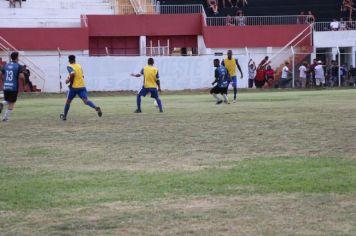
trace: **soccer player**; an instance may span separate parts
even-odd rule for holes
[[[67,68],[69,74],[65,84],[69,84],[69,90],[67,95],[67,99],[64,108],[64,113],[60,115],[60,119],[65,120],[63,121],[67,120],[67,115],[70,108],[70,105],[72,101],[76,96],[77,95],[81,98],[85,105],[86,105],[94,109],[97,113],[100,118],[102,116],[102,112],[101,108],[95,105],[92,101],[88,100],[87,92],[84,81],[84,76],[83,71],[81,65],[76,63],[76,59],[74,55],[69,55],[68,60],[69,58],[69,64]]]
[[[224,103],[229,104],[228,98],[227,96],[227,92],[230,80],[227,69],[222,65],[220,65],[220,63],[219,59],[214,59],[215,75],[215,80],[212,84],[212,85],[216,84],[211,90],[210,92],[217,101],[216,104],[221,104],[224,100]],[[219,98],[217,94],[221,94],[223,97],[223,99]]]
[[[22,67],[18,62],[19,53],[17,52],[12,52],[10,58],[11,56],[11,62],[8,63],[2,68],[1,73],[0,80],[1,78],[4,82],[3,86],[4,94],[4,101],[0,103],[0,113],[2,112],[4,105],[8,105],[7,109],[2,119],[3,123],[9,120],[10,115],[12,112],[16,103],[18,95],[18,91],[20,80],[24,81],[24,76],[22,72]]]
[[[160,112],[163,112],[163,108],[161,100],[160,100],[158,92],[162,91],[161,90],[159,76],[158,70],[154,65],[154,59],[149,57],[148,61],[148,65],[143,68],[140,73],[141,74],[133,74],[132,72],[131,76],[135,77],[139,77],[143,74],[144,80],[143,87],[137,95],[137,108],[134,113],[140,113],[142,112],[141,107],[141,97],[144,96],[144,97],[149,93],[151,94],[151,98],[154,98],[156,101]]]
[[[243,74],[240,66],[237,59],[232,57],[232,50],[228,50],[227,54],[227,58],[222,61],[222,65],[227,69],[230,79],[231,77],[232,84],[234,91],[234,102],[236,102],[237,96],[237,79],[236,75],[237,75],[236,71],[236,67],[237,67],[241,75],[241,79],[243,79]]]

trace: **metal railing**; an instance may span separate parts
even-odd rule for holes
[[[20,55],[19,59],[20,63],[22,63],[28,66],[28,67],[31,71],[32,77],[33,82],[42,89],[43,92],[45,84],[46,79],[46,75],[44,71],[40,68],[31,60],[25,56],[24,55]],[[14,46],[7,41],[7,40],[0,36],[0,49],[4,51],[6,54],[10,56],[11,52],[14,51],[18,51]]]
[[[333,22],[316,22],[314,25],[314,31],[319,31],[317,32],[324,31],[343,31],[352,30],[356,30],[356,21],[339,21],[334,27],[330,24]]]
[[[191,5],[158,5],[160,4],[152,5],[138,5],[134,2],[136,11],[132,11],[133,7],[132,5],[116,5],[115,9],[115,13],[118,14],[205,14],[204,10],[203,5],[199,4]]]
[[[305,21],[300,21],[300,16],[296,15],[287,15],[285,16],[238,16],[216,17],[208,17],[206,18],[206,22],[208,26],[236,26],[257,25],[276,25],[299,24],[309,24]]]

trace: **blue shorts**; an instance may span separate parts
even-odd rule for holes
[[[236,76],[232,76],[231,79],[233,88],[234,87],[238,86],[237,85],[237,77]]]
[[[88,93],[85,87],[83,88],[70,88],[67,95],[67,99],[69,100],[73,100],[76,96],[77,95],[82,99],[87,99],[88,97],[87,95]]]
[[[144,96],[144,97],[149,93],[151,94],[151,98],[158,98],[158,92],[157,88],[146,88],[142,87],[142,88],[138,94],[140,96]]]

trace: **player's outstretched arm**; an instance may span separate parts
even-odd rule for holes
[[[141,75],[142,74],[137,74],[131,73],[130,76],[136,77],[140,77]]]

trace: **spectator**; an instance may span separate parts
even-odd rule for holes
[[[248,5],[248,1],[246,0],[237,0],[236,7],[241,8],[242,8]]]
[[[235,23],[233,18],[229,15],[227,15],[226,20],[226,26],[235,26]]]
[[[16,8],[16,0],[9,0],[9,7],[11,8],[12,7]]]
[[[304,88],[306,87],[307,75],[307,69],[308,71],[307,67],[308,65],[306,61],[305,60],[299,68],[299,78],[300,79],[296,80],[296,87],[299,88]]]
[[[313,59],[313,63],[309,66],[308,74],[309,72],[309,80],[308,78],[306,87],[312,88],[313,87],[316,85],[315,76],[315,68],[317,65],[317,60],[315,59]]]
[[[3,61],[1,56],[0,58],[0,72],[1,70],[5,65],[6,63],[6,61]]]
[[[249,88],[253,88],[256,75],[256,67],[255,63],[251,58],[248,64],[248,86]]]
[[[306,18],[306,22],[310,24],[314,23],[315,21],[315,17],[310,10],[309,12],[308,10],[308,14]]]
[[[236,17],[237,25],[240,26],[245,26],[246,24],[246,18],[241,10],[240,11],[239,9],[238,14]]]
[[[346,78],[348,74],[347,66],[348,65],[344,64],[340,66],[340,73],[339,71],[341,80],[341,86],[344,86],[346,82]]]
[[[342,6],[341,7],[341,11],[345,12],[348,11],[349,13],[349,21],[352,21],[352,14],[354,10],[356,10],[356,8],[354,6],[354,4],[352,0],[343,0]]]
[[[25,86],[28,86],[30,90],[30,92],[33,92],[34,91],[33,88],[32,82],[30,80],[30,71],[25,64],[23,67],[22,73],[24,74],[25,80]]]
[[[348,74],[349,78],[348,83],[349,86],[356,86],[356,68],[354,68],[351,64],[350,66],[350,70],[349,68]]]
[[[305,24],[306,23],[306,19],[307,17],[304,12],[303,10],[299,15],[297,19],[297,24]]]
[[[272,88],[274,83],[274,79],[275,73],[273,69],[272,69],[270,65],[268,65],[267,68],[266,73],[265,71],[266,75],[266,82],[265,84],[267,88]]]
[[[325,85],[325,79],[324,66],[322,65],[322,61],[319,60],[316,65],[314,71],[315,69],[315,82],[316,86],[324,87]]]
[[[256,71],[255,82],[254,80],[256,88],[262,88],[264,86],[266,79],[265,69],[263,67],[259,67]]]
[[[222,0],[223,9],[224,8],[226,8],[226,1],[227,1],[232,9],[233,5],[232,0]]]
[[[279,87],[282,88],[286,88],[291,87],[291,83],[290,83],[292,79],[290,77],[289,79],[290,72],[289,67],[289,63],[290,62],[286,61],[284,67],[282,68],[282,72],[281,77],[279,83]]]
[[[269,64],[268,60],[269,58],[270,57],[266,56],[265,57],[260,63],[258,66],[258,67],[262,67],[265,68],[267,64]]]
[[[345,20],[344,22],[343,18],[340,18],[339,26],[339,30],[342,31],[343,31],[347,30],[347,26]]]
[[[329,71],[330,75],[330,84],[329,84],[331,87],[336,86],[338,85],[339,73],[340,72],[339,67],[337,64],[338,63],[334,60],[331,61],[330,72]]]
[[[215,15],[219,14],[218,9],[218,5],[216,1],[214,0],[210,0],[209,2],[209,6],[211,9],[214,15]]]
[[[338,31],[340,27],[340,22],[336,20],[338,19],[334,18],[332,22],[330,23],[330,27],[332,31]]]
[[[156,3],[155,10],[156,14],[160,14],[160,1],[157,1]]]

